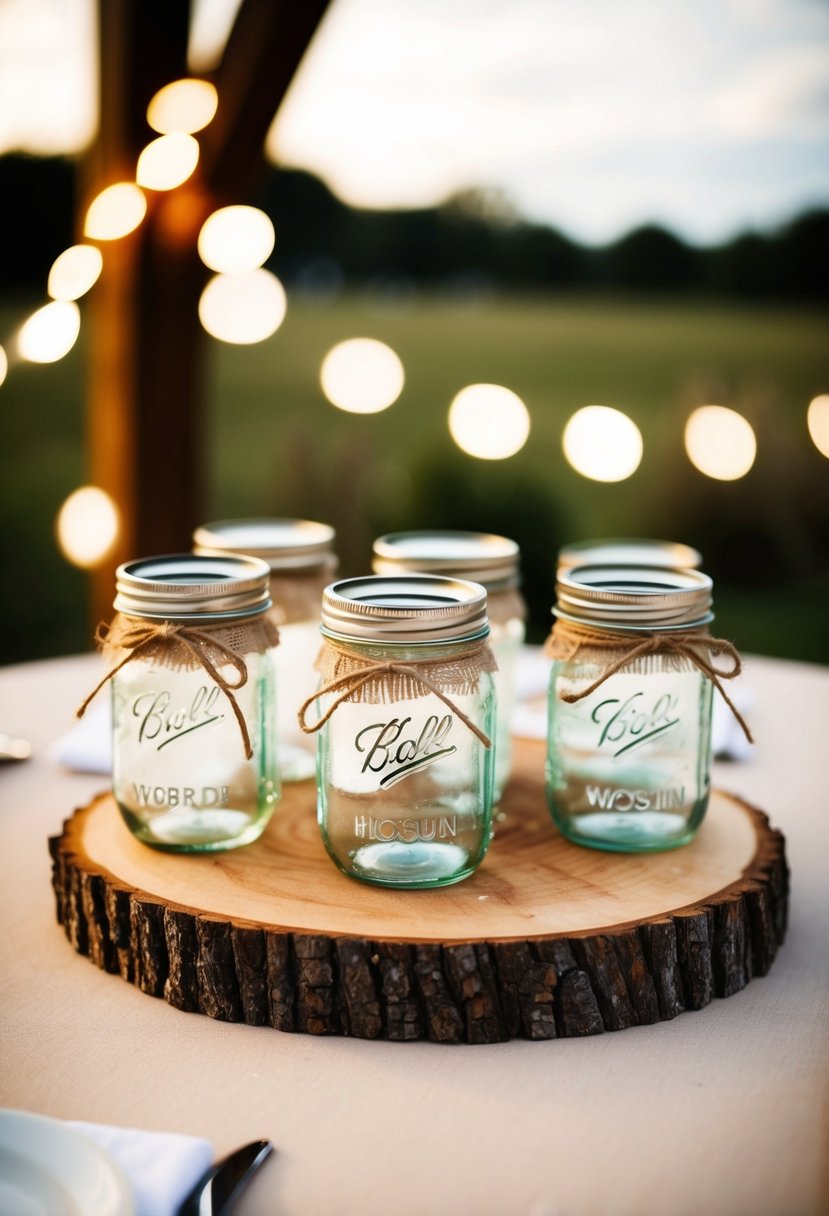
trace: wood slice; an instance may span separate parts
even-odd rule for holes
[[[145,847],[131,836],[110,793],[74,813],[51,843],[58,918],[76,952],[180,1009],[289,1031],[399,1040],[487,1043],[518,1037],[541,1039],[592,1034],[665,1020],[736,992],[768,970],[787,929],[788,875],[783,838],[761,811],[716,790],[699,834],[689,846],[659,854],[614,854],[567,843],[552,826],[543,794],[543,744],[516,740],[513,775],[497,813],[495,838],[478,873],[456,886],[424,891],[385,891],[344,877],[327,857],[317,828],[313,783],[291,784],[261,840],[245,848],[220,854],[172,855]]]

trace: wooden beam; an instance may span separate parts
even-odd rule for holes
[[[204,133],[201,164],[202,178],[207,189],[218,198],[233,197],[249,190],[264,163],[264,142],[275,115],[285,96],[303,57],[331,0],[243,0],[228,39],[221,61],[212,78],[219,94],[219,107],[214,121]]]

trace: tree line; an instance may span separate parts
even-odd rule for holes
[[[829,209],[814,209],[771,232],[745,232],[719,245],[699,247],[656,224],[646,224],[601,247],[581,244],[552,226],[530,222],[517,215],[495,190],[466,190],[436,207],[384,211],[354,208],[341,201],[322,180],[305,171],[271,168],[263,179],[255,202],[272,217],[278,234],[271,266],[290,285],[325,294],[345,285],[368,283],[393,293],[420,286],[441,287],[463,296],[501,289],[694,294],[823,302],[829,297]],[[77,162],[62,158],[37,158],[14,154],[0,157],[0,189],[6,221],[0,236],[0,288],[41,288],[53,258],[74,239]]]

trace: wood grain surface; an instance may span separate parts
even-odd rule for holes
[[[478,873],[458,885],[426,891],[388,891],[348,879],[337,870],[324,850],[316,824],[314,784],[287,785],[282,802],[260,841],[240,850],[197,856],[168,854],[146,847],[131,837],[109,793],[76,812],[51,842],[58,919],[77,952],[182,1010],[291,1031],[388,1039],[488,1043],[518,1037],[541,1039],[596,1033],[664,1020],[740,990],[754,976],[765,974],[785,933],[789,887],[783,836],[769,827],[766,815],[732,796],[716,791],[696,841],[680,850],[644,855],[606,853],[569,844],[554,830],[543,798],[543,744],[516,740],[514,773],[497,814],[495,838]]]

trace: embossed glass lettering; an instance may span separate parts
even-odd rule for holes
[[[139,719],[138,742],[156,742],[155,750],[160,751],[169,744],[199,729],[222,719],[225,715],[213,712],[221,691],[217,685],[212,687],[202,686],[197,689],[190,705],[171,709],[171,696],[168,690],[149,691],[135,698],[132,705],[132,716]]]
[[[418,735],[401,738],[412,719],[408,717],[402,719],[394,718],[388,722],[372,724],[359,731],[354,740],[355,750],[366,755],[361,771],[382,774],[379,784],[385,789],[416,770],[420,770],[440,758],[456,753],[455,745],[444,745],[452,728],[454,719],[452,713],[440,718],[436,715],[429,716]]]
[[[598,743],[601,748],[605,743],[622,744],[612,753],[617,757],[662,734],[680,723],[680,716],[673,716],[677,708],[678,698],[667,693],[660,696],[650,710],[643,709],[640,699],[645,696],[641,690],[634,693],[623,701],[618,698],[609,698],[596,705],[591,716],[593,722],[602,727]]]

